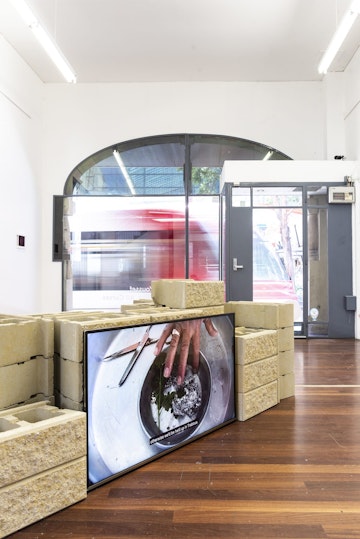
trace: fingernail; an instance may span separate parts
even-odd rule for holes
[[[177,378],[177,385],[181,385],[182,381],[182,379],[179,375]]]
[[[170,369],[167,367],[164,368],[163,376],[166,378],[168,378],[170,375]]]

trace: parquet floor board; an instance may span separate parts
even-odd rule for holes
[[[296,375],[296,394],[273,408],[245,422],[234,422],[214,432],[90,492],[87,499],[9,536],[13,539],[139,539],[145,537],[152,539],[209,539],[213,538],[248,539],[360,539],[360,341],[350,340],[300,339],[295,341]]]

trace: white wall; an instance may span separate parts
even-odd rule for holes
[[[323,159],[325,130],[322,83],[167,83],[137,84],[47,85],[46,90],[46,101],[44,113],[44,130],[43,209],[46,222],[50,224],[52,217],[52,195],[62,194],[65,181],[72,169],[82,160],[98,150],[118,142],[151,135],[175,133],[202,133],[228,135],[249,139],[272,146],[297,159]],[[44,281],[41,309],[45,311],[59,310],[61,306],[61,264],[48,262],[51,251],[51,226],[43,229],[45,254],[42,258]]]
[[[0,313],[17,314],[36,312],[40,304],[41,263],[40,265],[42,239],[41,234],[41,207],[39,200],[41,173],[41,112],[43,85],[30,69],[23,63],[15,52],[0,36],[0,180],[1,187],[0,204],[0,250],[1,254],[0,275]],[[17,248],[17,235],[25,235],[25,249]]]
[[[360,49],[359,49],[347,69],[344,76],[344,129],[346,144],[346,154],[349,159],[360,160]],[[360,177],[355,177],[355,184],[357,191],[357,202],[354,209],[353,216],[353,244],[354,260],[353,269],[354,291],[356,295],[360,296],[360,272],[358,269],[360,265]],[[360,297],[358,297],[358,307],[356,315],[356,337],[360,339]]]
[[[273,147],[298,160],[322,160],[343,152],[350,159],[359,159],[360,111],[356,104],[359,98],[359,57],[355,58],[348,72],[335,77],[327,76],[323,82],[255,83],[176,83],[43,85],[4,41],[0,40],[0,65],[5,66],[0,75],[0,119],[2,190],[0,201],[2,233],[0,239],[1,252],[6,254],[0,267],[0,312],[36,312],[57,311],[61,309],[61,264],[52,262],[52,199],[54,194],[62,194],[66,178],[78,163],[96,151],[118,142],[151,135],[175,133],[203,133],[227,135],[250,139]],[[27,242],[26,250],[16,249],[16,234],[25,234]],[[351,92],[344,80],[352,80]]]

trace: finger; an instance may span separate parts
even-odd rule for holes
[[[168,379],[170,375],[172,370],[175,358],[179,336],[175,335],[173,335],[170,343],[169,346],[168,350],[164,367],[163,376]]]
[[[188,332],[184,332],[182,336],[182,340],[180,348],[179,363],[178,367],[177,380],[177,384],[180,385],[183,383],[185,375],[188,358],[189,354],[190,342],[190,336]]]
[[[171,339],[170,341],[166,359],[164,368],[164,372],[163,374],[165,378],[169,377],[171,373],[175,359],[176,354],[179,341],[180,341],[180,332],[176,328],[176,324],[172,324]]]
[[[160,354],[165,343],[172,331],[174,327],[173,323],[166,325],[154,349],[154,354],[156,355]]]
[[[214,336],[218,334],[217,330],[213,324],[211,319],[210,318],[206,318],[205,320],[204,318],[204,324],[208,333],[210,336]]]
[[[192,367],[194,373],[197,373],[199,369],[200,355],[200,327],[198,331],[194,334],[192,339],[193,355]]]

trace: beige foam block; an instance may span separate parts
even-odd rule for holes
[[[140,303],[135,303],[135,302],[131,304],[125,304],[121,305],[121,313],[126,314],[130,313],[147,312],[154,312],[164,310],[166,309],[166,307],[156,306],[153,302],[148,304]]]
[[[53,323],[50,319],[44,320],[30,318],[22,319],[9,323],[0,321],[0,367],[26,361],[35,356],[42,355],[45,357],[49,357],[53,355]]]
[[[75,401],[63,395],[58,391],[55,389],[54,393],[55,395],[55,405],[61,408],[77,411],[83,411],[85,407],[84,406],[84,401]]]
[[[230,301],[225,304],[225,312],[235,312],[235,325],[251,328],[266,329],[277,329],[288,326],[293,326],[293,303],[266,303],[247,301]]]
[[[295,366],[295,359],[294,350],[289,350],[287,351],[283,351],[279,352],[279,375],[288,374],[294,372]]]
[[[182,280],[163,279],[151,282],[152,298],[156,304],[174,308],[184,309],[219,305],[224,304],[225,290],[223,281],[197,281],[188,279]]]
[[[279,313],[279,326],[280,328],[289,327],[289,326],[293,327],[294,323],[294,303],[292,302],[284,302],[282,303],[278,303]]]
[[[271,329],[275,329],[279,328],[279,312],[278,305],[273,303],[261,303],[249,301],[231,301],[225,304],[225,312],[235,312],[235,326],[244,326],[250,328]]]
[[[279,377],[279,399],[281,400],[295,395],[295,373],[289,373]]]
[[[111,318],[115,317],[117,318],[122,315],[118,312],[108,312],[104,313],[104,311],[63,311],[65,312],[52,313],[33,315],[35,317],[41,319],[50,319],[54,326],[53,332],[54,332],[52,340],[53,352],[60,353],[60,335],[61,321],[66,320],[84,320],[92,320],[102,318]]]
[[[274,381],[257,388],[247,393],[236,393],[236,415],[238,420],[243,421],[248,419],[278,404],[278,381]]]
[[[27,316],[15,315],[11,314],[1,313],[0,316],[0,323],[6,322],[4,323],[10,323],[17,322],[23,320],[31,319],[31,316]]]
[[[65,397],[77,402],[83,402],[84,398],[84,362],[77,362],[56,356],[55,367],[55,389],[60,392]]]
[[[246,365],[236,365],[235,372],[236,391],[239,393],[245,393],[270,382],[278,379],[279,375],[278,364],[278,355],[272,357],[263,359]]]
[[[150,315],[146,314],[142,315],[119,315],[118,317],[110,318],[100,318],[91,320],[77,321],[64,320],[61,322],[60,333],[60,356],[66,359],[79,362],[83,362],[83,348],[84,332],[87,331],[104,329],[109,328],[123,327],[135,325],[148,324],[150,323]]]
[[[0,409],[7,408],[27,401],[35,395],[42,394],[44,401],[48,397],[52,396],[54,392],[54,363],[52,358],[45,358],[42,356],[38,356],[30,360],[19,364],[7,365],[0,368]]]
[[[86,457],[82,457],[71,462],[46,471],[0,489],[0,504],[1,508],[0,519],[0,537],[4,537],[82,500],[87,497],[87,478]]]
[[[203,309],[170,309],[169,309],[154,313],[150,315],[151,323],[164,322],[168,322],[185,319],[201,317],[203,316]]]
[[[275,356],[278,352],[278,335],[276,330],[255,330],[248,328],[235,328],[235,363],[243,365],[268,357]]]
[[[61,410],[43,403],[37,403],[23,406],[0,412],[0,488],[10,484],[86,455],[87,446],[86,437],[86,413],[67,410]]]
[[[294,330],[293,326],[292,326],[284,328],[280,328],[278,331],[278,341],[279,351],[293,351],[294,349]]]

